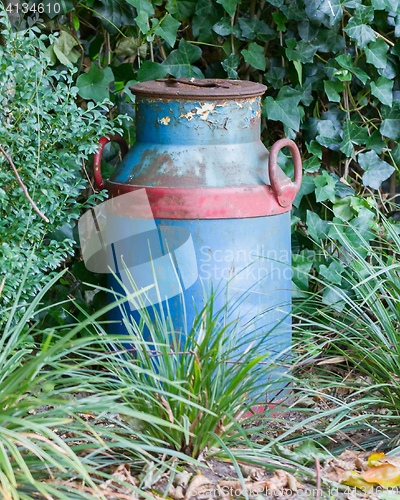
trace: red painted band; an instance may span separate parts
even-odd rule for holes
[[[161,219],[220,219],[257,217],[275,215],[285,213],[291,209],[291,204],[284,207],[280,205],[276,196],[270,186],[264,185],[240,187],[210,188],[175,188],[136,186],[105,181],[105,186],[109,191],[111,198],[137,190],[145,188],[154,218]],[[143,208],[142,214],[140,206],[135,205],[132,209],[132,214],[138,217],[145,216],[147,206]]]

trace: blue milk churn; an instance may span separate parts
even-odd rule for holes
[[[124,195],[137,193],[141,201],[119,206],[119,216],[135,217],[137,226],[131,231],[138,239],[125,249],[124,260],[131,250],[135,255],[128,265],[139,289],[154,282],[150,259],[156,271],[161,300],[171,313],[175,328],[184,330],[185,315],[189,331],[196,312],[204,306],[204,291],[210,292],[211,286],[218,290],[215,309],[222,308],[228,300],[230,319],[238,318],[240,328],[266,340],[263,346],[275,355],[291,348],[291,245],[290,212],[293,200],[301,184],[302,171],[300,154],[294,142],[285,138],[276,142],[269,153],[260,140],[261,98],[266,89],[265,85],[246,81],[179,78],[144,82],[130,87],[136,97],[136,142],[110,179],[103,183],[100,170],[101,153],[105,143],[116,139],[127,150],[120,136],[103,138],[94,162],[95,179],[99,188],[107,187],[111,199],[122,199]],[[291,181],[276,164],[279,149],[286,146],[290,149],[294,163],[295,181]],[[115,223],[108,223],[114,241],[126,239],[130,234],[118,234],[126,225],[119,225],[117,216]],[[146,240],[156,234],[158,248],[149,256],[149,246]],[[119,310],[114,310],[114,319],[120,322],[120,331],[115,327],[114,333],[124,333]],[[110,287],[119,288],[110,274]],[[185,313],[180,298],[182,294],[185,302]],[[143,271],[134,273],[135,266]]]

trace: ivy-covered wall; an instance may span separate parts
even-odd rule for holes
[[[310,235],[317,246],[324,246],[324,236],[332,230],[328,222],[335,218],[343,223],[343,231],[348,231],[357,246],[360,237],[373,239],[372,229],[377,229],[376,207],[387,213],[391,209],[388,200],[395,195],[396,173],[400,164],[400,92],[398,80],[400,57],[400,0],[80,0],[60,0],[61,12],[57,14],[52,9],[37,15],[43,19],[42,33],[55,36],[43,41],[51,69],[58,73],[73,70],[71,84],[76,94],[75,104],[84,111],[110,97],[106,115],[109,119],[123,114],[134,115],[133,97],[128,89],[133,83],[168,76],[179,77],[248,79],[264,83],[269,87],[263,102],[263,139],[267,147],[283,136],[293,138],[300,146],[304,163],[304,181],[293,210],[293,233],[294,265],[306,271],[314,264],[327,279],[341,287],[341,281],[326,251],[323,259],[315,260],[315,248],[305,236]],[[134,141],[133,123],[124,122],[125,135],[130,142]],[[280,164],[290,174],[292,167],[290,158],[281,153]],[[307,289],[307,278],[302,275],[294,280],[299,289]],[[31,2],[30,16],[35,17],[40,1]],[[345,226],[351,219],[358,231]],[[46,208],[45,198],[41,195],[39,201]],[[104,163],[105,172],[113,167]],[[108,160],[116,153],[110,150]],[[25,5],[17,1],[20,10]]]

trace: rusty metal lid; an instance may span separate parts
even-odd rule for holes
[[[143,82],[130,87],[131,92],[137,96],[152,98],[181,99],[196,99],[196,98],[212,100],[246,98],[255,97],[263,95],[267,89],[265,85],[249,81],[214,79],[165,78],[152,81]]]

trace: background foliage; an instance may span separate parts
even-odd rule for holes
[[[107,108],[104,104],[91,102],[84,109],[75,102],[78,90],[74,83],[75,68],[54,70],[45,56],[45,44],[54,42],[54,35],[41,34],[39,28],[33,28],[23,33],[13,33],[9,26],[3,32],[5,46],[0,47],[0,99],[2,106],[0,113],[0,143],[13,162],[28,191],[49,222],[39,217],[28,202],[5,155],[0,154],[0,257],[4,282],[1,296],[4,304],[12,302],[20,285],[27,261],[33,252],[33,261],[24,288],[24,298],[36,295],[54,274],[54,270],[75,252],[76,240],[74,230],[82,204],[95,202],[94,196],[82,197],[87,181],[82,170],[89,155],[95,151],[97,139],[113,130],[104,112]]]
[[[263,102],[263,140],[268,148],[282,136],[294,138],[301,148],[305,174],[302,187],[294,203],[293,220],[293,264],[299,270],[294,279],[298,294],[308,289],[307,271],[315,264],[319,272],[334,285],[341,286],[341,278],[328,254],[326,235],[334,236],[330,221],[344,220],[344,230],[357,246],[359,240],[353,229],[345,227],[351,220],[363,237],[370,240],[379,228],[374,218],[377,208],[390,211],[388,201],[395,196],[396,174],[400,160],[400,92],[398,82],[400,47],[400,3],[396,0],[274,0],[269,2],[252,0],[63,0],[61,14],[50,11],[40,15],[44,22],[40,30],[49,37],[43,41],[52,66],[51,78],[69,78],[77,113],[82,113],[110,97],[111,103],[103,112],[109,118],[127,114],[134,117],[134,98],[128,88],[133,83],[168,76],[249,79],[267,84],[268,89]],[[111,160],[118,150],[109,149],[103,168],[105,176],[112,170]],[[125,138],[134,143],[134,124],[124,122]],[[289,175],[292,171],[291,160],[281,153],[280,163]],[[94,138],[101,135],[97,129],[82,155],[86,157],[94,149]],[[322,248],[322,258],[316,256],[312,240]],[[77,152],[80,139],[70,145]],[[31,2],[33,12],[39,2]],[[31,19],[40,16],[30,12]]]

